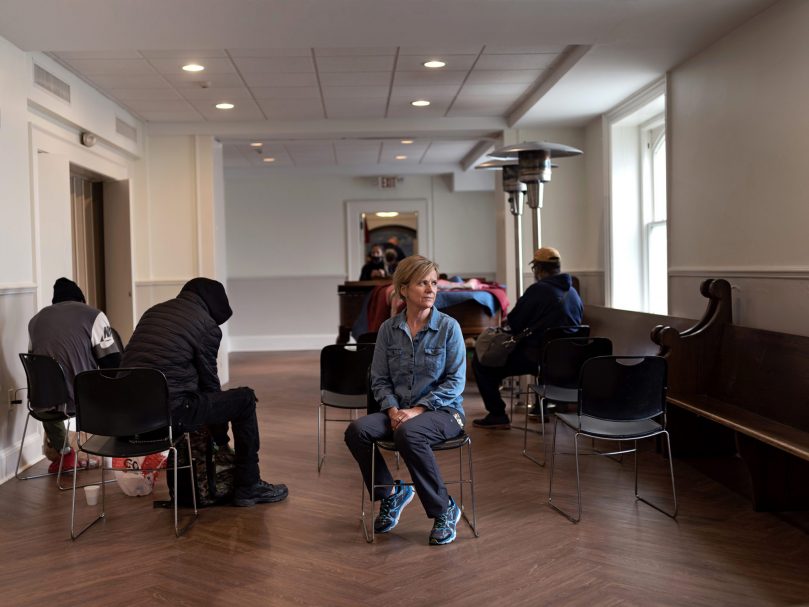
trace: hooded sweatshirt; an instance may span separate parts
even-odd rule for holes
[[[528,328],[534,328],[531,336],[521,341],[518,347],[529,359],[538,361],[541,349],[541,343],[546,329],[561,326],[577,326],[581,323],[583,311],[582,301],[573,286],[570,274],[562,273],[547,277],[532,284],[518,300],[506,319],[512,332],[516,334]]]
[[[152,307],[143,314],[126,348],[122,363],[126,367],[150,367],[159,369],[167,378],[172,409],[177,408],[200,393],[219,391],[221,387],[218,376],[217,355],[222,336],[220,325],[230,318],[232,311],[223,285],[217,281],[205,278],[195,278],[184,285],[177,297]]]

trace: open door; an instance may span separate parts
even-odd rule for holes
[[[103,182],[104,259],[106,302],[106,312],[111,324],[119,333],[124,343],[128,341],[134,329],[134,308],[132,294],[133,285],[132,274],[132,259],[130,215],[129,180]]]

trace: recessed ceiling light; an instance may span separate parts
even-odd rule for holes
[[[235,106],[234,104],[227,102],[220,102],[222,103],[217,103],[215,107],[218,109],[225,110],[233,109]]]
[[[407,156],[405,155],[396,155],[395,158],[397,160],[403,160],[407,159]]]
[[[377,212],[374,214],[378,217],[382,218],[386,218],[397,217],[399,214],[399,212],[393,211],[389,212]]]
[[[411,105],[415,107],[424,107],[429,106],[431,102],[427,100],[416,100],[411,102]]]
[[[401,144],[408,145],[413,143],[414,141],[410,139],[404,139],[400,141]]]
[[[182,66],[182,70],[189,72],[198,72],[202,71],[206,68],[205,67],[201,65],[193,63],[192,63]]]
[[[271,163],[275,161],[275,158],[273,157],[265,157],[264,159],[263,157],[263,162],[267,163]]]
[[[431,60],[424,63],[424,67],[430,68],[432,69],[445,67],[446,63],[444,61],[436,60]]]
[[[253,142],[249,144],[252,147],[262,147],[263,143],[261,142]]]

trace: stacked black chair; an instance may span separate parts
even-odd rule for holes
[[[619,442],[619,450],[597,455],[615,455],[631,452],[635,454],[634,488],[635,498],[671,517],[676,517],[678,509],[669,435],[666,429],[666,401],[667,367],[665,359],[656,356],[636,357],[606,356],[588,360],[582,367],[578,393],[576,413],[557,413],[555,417],[555,430],[551,457],[548,505],[575,524],[581,519],[581,499],[578,440],[580,436]],[[665,435],[674,507],[672,512],[668,512],[640,496],[638,490],[637,440]],[[560,508],[553,502],[553,481],[557,434],[556,429],[559,422],[574,431],[574,450],[576,467],[577,514],[573,516]],[[620,449],[620,441],[634,441],[634,448],[626,450]]]
[[[612,354],[612,342],[607,337],[584,338],[560,338],[549,341],[543,349],[542,358],[540,365],[540,383],[532,387],[538,396],[539,415],[543,445],[543,459],[539,460],[528,452],[528,432],[524,433],[523,455],[540,466],[545,466],[547,446],[545,438],[545,404],[552,403],[560,406],[578,403],[578,389],[580,373],[583,365],[588,359]],[[526,410],[526,427],[528,420],[528,414]]]
[[[374,343],[363,344],[333,344],[322,348],[320,358],[320,402],[317,415],[317,468],[319,473],[326,458],[326,427],[328,421],[351,421],[345,419],[331,418],[327,417],[327,408],[349,410],[352,420],[358,411],[365,410],[368,390],[368,374],[373,357]]]

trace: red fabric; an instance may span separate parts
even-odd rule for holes
[[[373,288],[368,301],[367,318],[367,331],[372,332],[378,331],[382,323],[390,317],[390,305],[388,301],[388,293],[393,289],[392,285],[381,285]]]
[[[489,292],[497,299],[501,309],[501,317],[505,318],[508,312],[509,302],[506,291],[499,286],[486,284],[481,286],[481,290]]]

